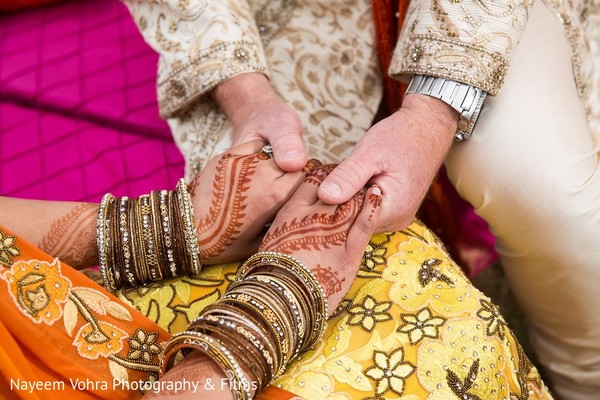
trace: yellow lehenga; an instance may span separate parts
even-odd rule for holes
[[[535,367],[530,363],[496,306],[471,284],[432,232],[417,221],[404,231],[377,235],[372,238],[362,260],[360,270],[349,292],[330,320],[324,339],[318,346],[294,361],[261,397],[272,399],[284,399],[296,395],[308,399],[552,399]],[[1,295],[3,303],[0,332],[3,343],[0,359],[4,362],[0,382],[0,394],[12,398],[52,398],[52,393],[65,397],[65,392],[28,393],[10,386],[17,378],[49,382],[64,380],[67,392],[72,380],[108,383],[109,388],[95,387],[82,391],[71,391],[74,398],[132,398],[140,395],[139,390],[124,391],[110,386],[115,379],[153,383],[157,378],[157,358],[161,345],[174,333],[184,330],[203,308],[222,296],[240,263],[204,267],[200,275],[169,280],[145,287],[121,290],[115,297],[80,273],[52,258],[4,230],[0,230]]]

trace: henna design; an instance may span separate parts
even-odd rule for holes
[[[373,217],[375,213],[376,209],[380,207],[382,203],[382,197],[378,195],[371,193],[368,198],[369,203],[373,206],[371,210],[368,219],[368,221],[372,221]]]
[[[369,203],[375,208],[380,207],[382,203],[382,197],[378,195],[371,193],[368,198]]]
[[[305,178],[304,182],[313,184],[320,185],[325,178],[332,172],[336,165],[334,164],[326,164],[328,165],[323,165],[317,168]]]
[[[342,283],[347,279],[344,277],[340,279],[337,272],[333,271],[331,267],[324,267],[318,264],[313,268],[311,270],[323,288],[325,292],[326,297],[330,298],[329,297],[341,291],[342,289]]]
[[[241,233],[240,229],[247,205],[247,197],[246,193],[250,187],[251,178],[255,171],[258,162],[269,159],[265,153],[258,153],[247,156],[235,156],[228,153],[219,160],[213,182],[212,200],[208,215],[204,220],[198,222],[198,232],[200,248],[200,256],[202,260],[210,259],[222,253],[234,240]]]
[[[42,250],[59,258],[66,263],[74,267],[85,267],[93,265],[97,262],[98,256],[97,249],[95,245],[96,235],[95,231],[98,205],[89,203],[85,203],[76,206],[70,211],[62,217],[52,222],[50,229],[43,237],[38,245]]]
[[[193,198],[199,185],[199,180],[200,182],[199,176],[196,176],[188,185],[188,191]]]
[[[340,246],[344,244],[351,226],[351,222],[360,210],[364,196],[361,192],[348,201],[339,206],[332,216],[325,213],[316,213],[299,220],[295,218],[272,231],[268,232],[263,241],[261,249],[289,254],[289,253],[301,250],[315,250],[328,249],[332,246]]]
[[[313,173],[317,168],[322,166],[323,164],[317,159],[310,159],[305,166],[301,170],[307,177]]]

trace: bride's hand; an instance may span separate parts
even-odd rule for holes
[[[346,202],[339,205],[328,205],[319,200],[317,192],[320,183],[330,173],[334,166],[326,165],[318,168],[306,178],[291,198],[279,212],[259,247],[259,251],[272,251],[290,255],[301,261],[313,272],[324,289],[328,301],[329,311],[333,312],[349,289],[358,271],[361,259],[378,220],[382,198],[380,189],[376,186],[367,189],[363,189]]]
[[[249,256],[255,252],[266,230],[264,226],[272,221],[279,210],[287,201],[309,173],[320,164],[317,160],[310,160],[302,170],[295,172],[286,172],[277,167],[274,160],[261,150],[266,143],[256,140],[235,147],[211,160],[195,179],[190,183],[189,188],[193,202],[200,248],[200,258],[202,264],[212,264],[239,260]]]

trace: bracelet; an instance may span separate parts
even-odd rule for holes
[[[304,286],[304,293],[308,293],[311,299],[310,306],[314,307],[313,328],[313,335],[308,339],[307,346],[302,348],[311,348],[322,336],[326,328],[326,322],[328,311],[326,297],[322,287],[312,272],[298,260],[288,255],[274,252],[260,252],[249,258],[238,270],[236,277],[236,281],[241,281],[254,270],[259,269],[278,267],[281,274],[291,276]]]
[[[173,336],[166,346],[161,355],[160,363],[161,377],[173,366],[174,362],[175,356],[180,350],[184,350],[185,355],[194,350],[199,351],[209,356],[223,370],[230,382],[229,386],[236,399],[243,400],[250,400],[252,396],[250,390],[251,386],[245,377],[235,357],[231,354],[230,350],[217,340],[207,335],[193,331],[184,331]]]
[[[211,357],[226,373],[233,383],[245,387],[249,382],[241,371],[246,371],[252,382],[256,382],[259,388],[263,388],[284,372],[290,362],[301,352],[311,348],[321,339],[326,326],[327,304],[324,291],[313,273],[299,261],[287,255],[271,252],[262,252],[250,257],[238,270],[235,281],[231,283],[222,297],[204,309],[189,325],[186,331],[176,335],[168,342],[161,355],[161,374],[173,366],[176,354],[180,353],[185,356],[194,350],[199,350]],[[185,213],[181,213],[183,224],[189,226],[190,221],[185,219]],[[236,395],[250,397],[250,391]],[[184,233],[180,239],[189,242]],[[181,207],[185,208],[184,202],[178,202]]]
[[[105,285],[110,290],[116,290],[114,279],[112,272],[108,270],[108,252],[110,248],[110,239],[108,226],[110,221],[107,218],[107,213],[109,205],[114,201],[114,197],[110,194],[105,194],[102,199],[99,207],[96,231],[97,231],[97,242],[99,262],[99,269]]]
[[[191,269],[190,273],[196,275],[200,273],[201,266],[200,266],[198,238],[192,204],[191,197],[187,189],[187,185],[183,179],[180,179],[177,185],[177,197],[179,204],[179,208],[184,220],[184,232],[186,245],[190,259]]]
[[[103,196],[99,209],[96,229],[99,260],[99,267],[106,289],[113,292],[124,286],[135,287],[181,275],[198,275],[201,270],[198,239],[193,210],[192,199],[182,178],[174,191],[154,191],[134,199],[124,197],[117,199],[110,193]]]

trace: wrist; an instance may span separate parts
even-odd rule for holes
[[[251,112],[265,102],[274,99],[279,99],[279,97],[272,87],[267,77],[261,73],[253,72],[251,73],[246,73],[235,76],[223,82],[212,91],[212,96],[224,112],[229,120],[235,125],[239,122],[243,122]]]
[[[414,93],[412,94],[407,94],[404,98],[401,109],[409,112],[421,122],[425,121],[433,128],[437,138],[441,137],[451,141],[454,137],[459,120],[459,112],[443,101],[433,97],[421,94]]]
[[[479,88],[470,85],[445,78],[415,74],[409,84],[406,94],[418,93],[442,100],[460,113],[455,137],[457,141],[467,140],[471,135],[486,97],[487,93]]]

